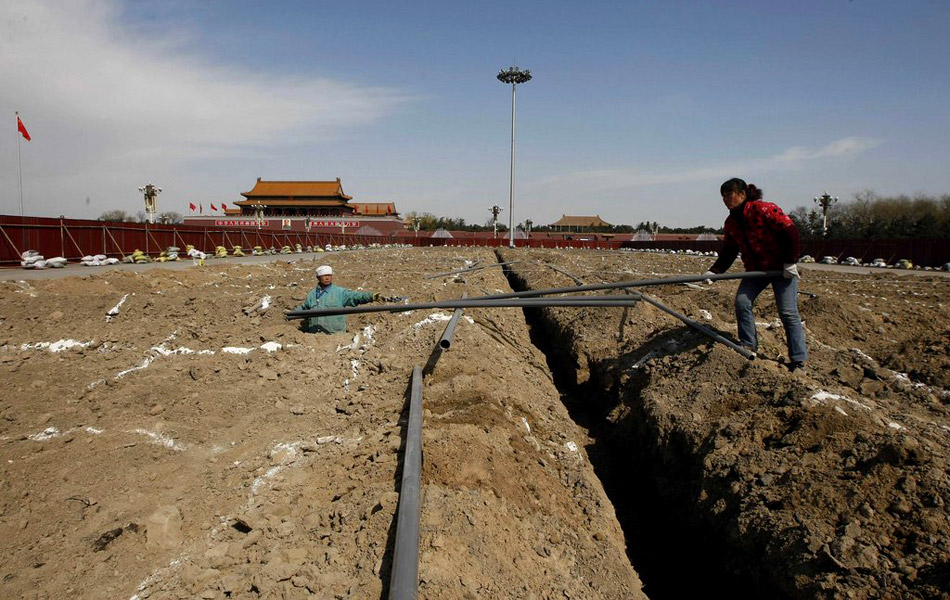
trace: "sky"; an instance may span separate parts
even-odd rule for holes
[[[950,3],[945,0],[659,1],[427,1],[61,0],[6,0],[0,10],[0,112],[10,125],[0,137],[0,214],[20,215],[20,193],[25,215],[93,218],[117,208],[133,214],[145,208],[139,187],[151,182],[163,188],[157,210],[190,214],[189,204],[234,203],[260,179],[271,180],[340,180],[354,202],[394,202],[401,213],[427,212],[483,225],[495,203],[503,208],[500,221],[509,223],[512,89],[495,78],[499,70],[516,64],[534,77],[517,88],[513,221],[548,224],[564,215],[598,215],[614,225],[654,221],[671,227],[720,226],[726,214],[717,190],[724,180],[737,176],[764,189],[765,198],[789,211],[826,191],[844,201],[868,189],[880,195],[950,194]],[[16,133],[16,110],[33,139],[27,142]]]

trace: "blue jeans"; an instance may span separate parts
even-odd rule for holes
[[[804,331],[798,309],[798,278],[789,279],[779,276],[770,278],[748,279],[741,280],[735,300],[735,308],[740,344],[756,352],[757,347],[757,338],[753,308],[756,298],[770,283],[773,289],[780,318],[785,330],[790,362],[804,362],[808,359]]]

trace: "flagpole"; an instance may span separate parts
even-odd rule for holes
[[[21,219],[24,215],[23,210],[22,181],[22,173],[20,153],[20,141],[19,120],[18,111],[15,111],[17,122],[17,130],[16,134],[18,155],[18,173],[19,195],[19,206]]]

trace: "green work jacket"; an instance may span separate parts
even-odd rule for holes
[[[337,308],[355,306],[373,301],[373,294],[369,292],[354,291],[347,288],[332,284],[324,288],[318,286],[309,292],[304,301],[296,310],[304,310],[326,308]],[[335,315],[333,316],[312,317],[304,319],[303,331],[313,333],[333,333],[346,331],[346,315]]]

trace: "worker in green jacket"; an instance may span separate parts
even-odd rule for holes
[[[356,291],[332,284],[333,271],[330,266],[324,265],[316,268],[317,287],[310,291],[304,301],[296,310],[349,307],[380,300],[380,295],[375,293]],[[315,333],[334,333],[346,331],[346,315],[341,315],[312,317],[303,320],[301,328],[304,332]]]

